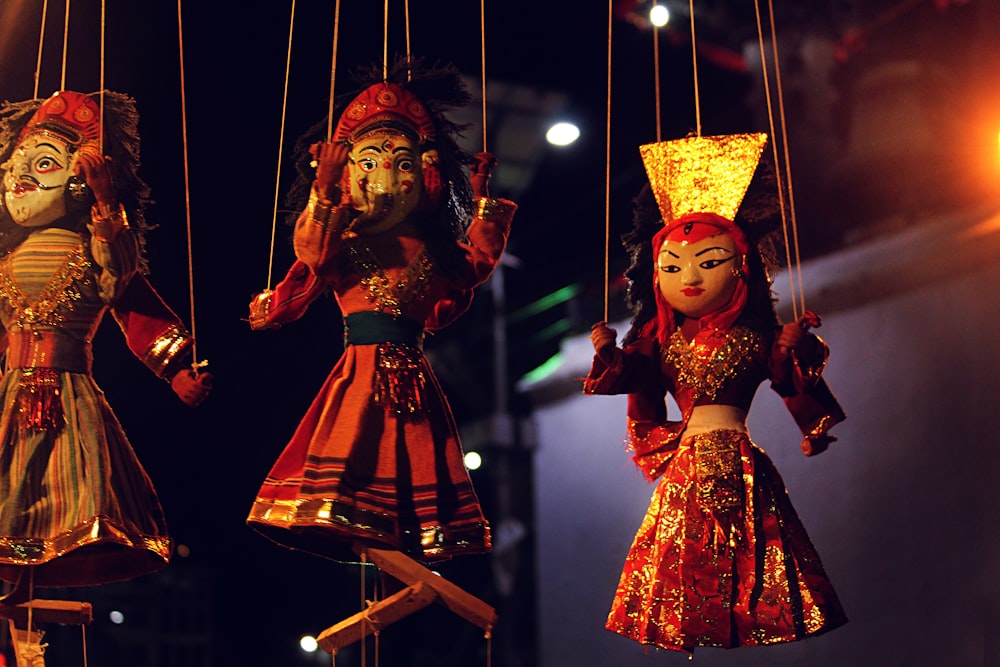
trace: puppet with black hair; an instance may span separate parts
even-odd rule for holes
[[[821,376],[828,349],[808,328],[820,324],[812,312],[782,327],[775,312],[768,271],[773,267],[771,233],[781,216],[772,175],[760,160],[767,135],[755,134],[691,138],[642,146],[650,186],[636,199],[633,231],[622,238],[631,255],[628,302],[635,315],[621,348],[616,346],[616,332],[601,321],[593,326],[591,336],[596,354],[583,388],[586,394],[628,394],[628,443],[636,466],[657,486],[628,555],[605,627],[640,643],[689,653],[699,646],[730,647],[794,641],[830,630],[847,621],[838,598],[769,458],[749,437],[745,419],[758,386],[767,379],[780,395],[803,433],[802,450],[807,455],[819,454],[834,438],[827,431],[845,416]],[[682,411],[678,421],[668,420],[666,398],[669,393]]]
[[[307,177],[309,200],[295,222],[293,244],[297,259],[282,282],[255,297],[250,306],[251,327],[261,330],[298,319],[322,292],[332,291],[343,315],[345,350],[261,486],[248,517],[249,524],[281,545],[336,559],[353,559],[352,544],[397,550],[424,562],[490,550],[491,534],[465,466],[459,436],[449,405],[423,353],[424,334],[449,325],[469,307],[475,288],[488,279],[502,256],[516,204],[488,196],[487,183],[494,159],[481,153],[472,160],[460,151],[453,137],[457,129],[443,114],[449,108],[469,102],[457,72],[451,67],[428,69],[400,61],[383,81],[380,70],[343,108],[330,142],[317,142],[308,149],[316,170]],[[471,180],[464,166],[472,162]]]
[[[3,209],[0,215],[0,319],[5,366],[0,385],[0,579],[16,584],[0,605],[13,605],[31,595],[31,588],[93,585],[132,578],[163,568],[171,557],[171,543],[157,495],[110,406],[92,376],[92,338],[109,309],[124,332],[129,349],[188,405],[197,406],[208,394],[211,376],[190,369],[192,338],[178,318],[145,280],[144,237],[147,230],[143,210],[148,201],[148,188],[138,175],[139,141],[134,100],[122,94],[105,91],[103,127],[98,96],[62,90],[46,100],[9,103],[0,108],[0,152]]]

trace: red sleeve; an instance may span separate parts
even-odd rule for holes
[[[112,314],[125,336],[128,348],[159,377],[169,377],[182,365],[193,343],[193,339],[178,316],[171,310],[143,275],[136,273],[129,282],[124,291],[112,308]]]

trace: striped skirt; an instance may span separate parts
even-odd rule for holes
[[[9,369],[0,381],[0,578],[14,583],[32,566],[34,585],[45,587],[91,585],[128,579],[163,568],[169,560],[171,547],[161,507],[152,484],[137,458],[110,406],[90,375],[43,369]]]
[[[355,560],[351,546],[355,542],[374,547],[395,549],[427,562],[462,554],[487,552],[490,548],[490,532],[464,463],[458,432],[445,398],[419,346],[384,342],[372,344],[349,344],[260,488],[247,520],[254,528],[281,545],[339,560]]]

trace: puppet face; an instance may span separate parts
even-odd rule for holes
[[[379,134],[363,138],[352,146],[348,166],[351,198],[354,206],[361,214],[355,223],[355,229],[360,233],[373,233],[391,228],[409,216],[419,203],[422,190],[421,164],[417,143],[409,137],[396,134]]]
[[[68,144],[49,133],[33,133],[26,136],[15,149],[10,159],[6,164],[3,179],[5,204],[14,222],[24,227],[41,227],[53,223],[66,215],[64,192],[75,162],[75,154],[71,152]]]
[[[726,307],[730,302],[739,280],[740,256],[735,243],[729,235],[723,233],[693,241],[667,239],[660,248],[657,260],[657,285],[661,294],[670,306],[688,317],[699,318]]]

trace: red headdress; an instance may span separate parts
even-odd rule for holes
[[[87,95],[71,91],[59,91],[47,99],[38,109],[21,131],[19,140],[32,133],[51,133],[70,144],[74,150],[88,142],[98,142],[100,138],[101,126],[100,110],[97,104]]]
[[[382,81],[368,87],[349,103],[338,122],[332,140],[354,143],[361,137],[382,131],[404,132],[413,135],[421,146],[435,142],[436,135],[432,120],[423,103],[412,93],[405,88],[394,83]]]

